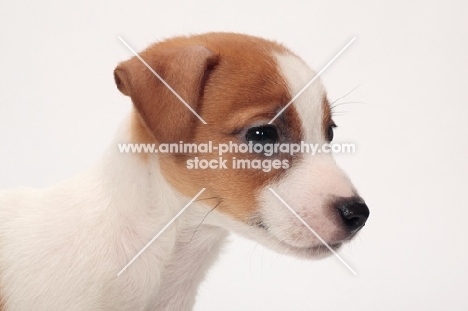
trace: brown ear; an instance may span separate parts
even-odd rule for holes
[[[195,122],[202,122],[141,62],[138,58],[135,57],[118,65],[114,72],[114,76],[117,87],[125,95],[130,96],[136,109],[156,140],[161,143],[177,142],[181,140],[186,141],[190,138],[191,129]],[[207,74],[217,62],[217,58],[213,52],[202,46],[196,46],[164,48],[156,45],[140,54],[147,64],[167,82],[185,101],[195,112],[202,96]]]

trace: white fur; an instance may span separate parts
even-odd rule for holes
[[[5,191],[0,193],[0,293],[8,310],[191,310],[198,284],[202,279],[205,271],[216,256],[227,232],[223,229],[202,224],[189,244],[196,227],[207,212],[207,208],[195,202],[125,271],[118,278],[117,274],[189,200],[174,191],[160,174],[157,159],[152,159],[145,163],[135,155],[118,153],[117,140],[99,163],[89,171],[51,188],[40,191],[28,189]]]
[[[351,197],[357,193],[346,174],[337,166],[331,154],[316,154],[318,155],[305,154],[287,173],[281,180],[266,186],[259,195],[261,206],[260,217],[268,227],[272,238],[282,242],[282,248],[299,255],[314,256],[315,250],[321,247],[321,243],[267,188],[271,188],[278,193],[280,197],[326,241],[332,245],[341,243],[344,236],[342,230],[337,224],[336,212],[330,210],[335,208],[329,202],[334,197]],[[303,140],[309,143],[321,144],[325,142],[322,131],[323,99],[325,95],[324,88],[318,78],[296,99],[293,105],[302,121],[304,135]],[[282,55],[276,55],[279,68],[288,84],[291,94],[297,94],[316,74],[300,59],[293,55],[288,54]]]
[[[317,143],[324,142],[321,131],[323,110],[322,105],[322,101],[325,95],[325,90],[319,77],[294,101],[293,105],[302,121],[302,129],[304,133],[303,141],[310,143]],[[276,54],[276,59],[281,73],[288,84],[290,94],[294,96],[300,92],[314,77],[316,74],[303,60],[292,54]]]
[[[322,253],[320,243],[267,188],[272,188],[328,242],[341,243],[343,231],[330,212],[329,198],[333,196],[347,197],[356,193],[347,176],[338,168],[330,155],[304,156],[279,180],[265,187],[258,194],[259,208],[252,221],[260,219],[269,229],[238,221],[216,210],[210,213],[194,235],[195,230],[210,209],[196,201],[121,275],[116,275],[174,216],[190,200],[173,189],[161,174],[157,157],[153,154],[144,162],[135,154],[118,153],[117,143],[130,142],[130,124],[126,123],[101,161],[87,172],[53,187],[39,191],[30,189],[13,190],[0,192],[0,293],[6,310],[36,310],[40,311],[61,310],[190,310],[193,306],[197,289],[207,269],[216,257],[229,229],[266,245],[278,251],[308,257],[316,257]],[[324,143],[321,127],[323,88],[318,80],[293,103],[303,123],[304,141]],[[277,55],[278,65],[289,86],[291,94],[296,94],[315,74],[297,57],[290,55]]]
[[[344,230],[334,205],[330,201],[335,197],[351,197],[357,194],[356,190],[347,176],[336,164],[331,154],[322,154],[316,155],[304,154],[287,172],[283,178],[264,187],[258,195],[260,207],[254,220],[262,220],[263,225],[267,226],[268,230],[241,223],[227,216],[215,211],[206,218],[205,223],[213,225],[221,225],[245,237],[259,242],[276,251],[306,258],[316,258],[321,257],[326,253],[326,249],[313,233],[308,230],[268,188],[272,188],[287,203],[326,241],[334,247],[342,244],[349,236]],[[318,78],[292,105],[298,113],[303,127],[304,141],[320,144],[325,142],[322,131],[322,105],[325,92],[321,83]],[[291,54],[276,54],[279,69],[287,83],[291,94],[296,94],[316,75],[302,60]]]

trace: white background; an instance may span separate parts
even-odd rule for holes
[[[361,102],[338,106],[336,140],[356,142],[359,150],[355,154],[338,156],[337,160],[350,175],[371,209],[369,221],[359,237],[339,252],[359,274],[355,277],[334,257],[312,262],[275,254],[253,242],[234,237],[202,285],[195,310],[466,310],[468,306],[466,295],[468,272],[467,222],[468,152],[467,142],[468,26],[468,6],[466,1],[255,1],[236,1],[226,5],[215,1],[11,1],[2,3],[0,13],[0,189],[21,186],[43,187],[54,184],[87,168],[97,159],[110,142],[119,123],[130,110],[131,103],[115,89],[112,72],[117,63],[132,55],[116,38],[119,34],[138,51],[151,43],[174,35],[216,31],[236,31],[282,41],[318,71],[355,35],[358,40],[322,75],[331,101],[360,86],[342,102]]]

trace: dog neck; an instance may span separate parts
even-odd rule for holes
[[[183,310],[190,309],[194,305],[197,288],[207,270],[217,256],[221,245],[227,235],[227,231],[219,227],[202,224],[204,216],[209,212],[209,208],[195,201],[119,276],[115,278],[115,285],[125,289],[139,290],[134,304],[128,307],[141,307],[141,301],[147,300],[146,308],[150,310]],[[134,128],[126,124],[123,128],[101,162],[97,167],[99,172],[102,190],[106,194],[107,208],[106,213],[113,219],[117,229],[113,238],[118,256],[119,271],[168,223],[192,199],[183,196],[172,187],[162,175],[157,154],[120,153],[118,143],[135,142]],[[120,297],[112,297],[118,301]]]

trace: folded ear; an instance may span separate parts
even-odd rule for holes
[[[130,96],[136,109],[156,140],[161,143],[184,141],[189,140],[192,126],[197,122],[201,122],[138,58],[134,57],[118,65],[114,72],[114,76],[117,87],[125,95]],[[191,108],[196,111],[202,96],[205,83],[209,72],[217,62],[217,56],[204,46],[196,46],[163,48],[156,45],[139,54],[151,68],[182,97]]]

